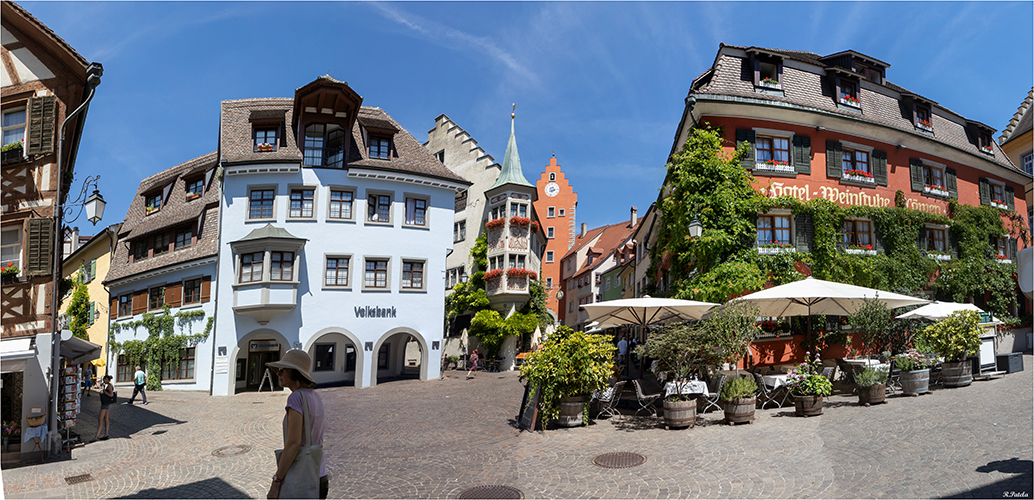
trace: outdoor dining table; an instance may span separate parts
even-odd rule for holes
[[[788,374],[771,374],[769,375],[762,375],[762,379],[766,386],[768,386],[772,390],[778,389],[787,385]]]
[[[682,394],[688,394],[709,396],[709,394],[706,382],[697,380],[691,380],[682,383]],[[675,382],[669,382],[665,384],[665,397],[680,393],[679,392],[679,384]]]
[[[863,358],[859,359],[844,359],[843,362],[850,365],[854,365],[864,367],[868,366],[873,368],[877,370],[889,371],[890,367],[889,363],[883,363],[878,360]]]

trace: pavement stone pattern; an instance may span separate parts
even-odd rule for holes
[[[464,371],[449,371],[445,380],[388,382],[363,390],[347,387],[320,389],[328,415],[324,446],[332,498],[457,498],[464,490],[481,485],[504,485],[520,489],[527,498],[1030,498],[1034,487],[1034,357],[1025,355],[1025,371],[955,389],[936,388],[920,397],[889,396],[887,404],[861,408],[849,392],[827,398],[823,416],[795,418],[792,408],[757,410],[755,423],[731,427],[721,424],[722,413],[704,413],[692,429],[665,430],[661,418],[626,415],[596,421],[594,426],[521,433],[515,425],[523,390],[515,372],[481,372],[476,380],[464,380]],[[286,393],[250,393],[212,398],[203,393],[165,391],[148,394],[151,405],[116,405],[111,412],[111,439],[88,444],[57,460],[2,470],[3,490],[7,499],[38,498],[264,498],[274,469],[274,452],[282,443],[281,429]],[[628,469],[606,469],[591,464],[595,455],[623,451],[646,455],[646,464]],[[89,439],[93,436],[100,399],[95,395],[85,399],[78,430]],[[211,453],[220,447],[247,444],[252,450],[238,456],[218,457]],[[90,473],[95,480],[69,486],[63,478]]]

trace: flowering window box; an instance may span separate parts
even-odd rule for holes
[[[765,161],[758,161],[756,164],[756,170],[763,171],[767,171],[787,173],[796,173],[795,168],[786,161],[769,160]]]
[[[1000,200],[993,200],[990,202],[990,206],[1000,209],[1004,210],[1008,210],[1008,206],[1004,201]]]
[[[872,248],[870,244],[865,247],[861,247],[857,246],[847,248],[844,253],[855,255],[860,255],[873,256],[877,254],[876,250]]]
[[[775,244],[777,245],[762,245],[757,248],[759,255],[774,255],[782,253],[791,252],[795,251],[794,247],[788,245]]]
[[[491,229],[503,227],[505,225],[506,219],[505,217],[501,217],[493,220],[491,220],[485,223],[486,228]]]
[[[980,151],[985,154],[992,155],[993,155],[993,150],[991,146],[980,146]]]
[[[875,184],[875,180],[873,176],[867,172],[856,170],[850,170],[843,173],[842,180],[853,182],[873,185]]]
[[[273,144],[267,143],[264,143],[256,145],[256,151],[259,152],[272,152],[275,150],[275,146]]]
[[[841,95],[839,102],[843,104],[855,107],[860,107],[860,103],[857,98],[849,95]]]
[[[940,261],[948,261],[952,260],[952,256],[949,254],[930,251],[926,254],[929,258]]]
[[[503,269],[497,269],[491,270],[486,272],[484,276],[485,280],[492,280],[499,279],[503,273]]]
[[[931,123],[926,120],[917,120],[915,124],[915,128],[929,132],[933,132],[933,128]]]
[[[537,273],[528,269],[520,268],[510,268],[505,272],[509,278],[526,278],[537,279]]]
[[[519,226],[523,227],[531,225],[531,218],[525,217],[513,216],[515,217],[510,217],[510,222],[511,226]]]
[[[1003,255],[998,255],[996,259],[998,263],[1003,264],[1012,264],[1012,260]]]
[[[923,188],[923,194],[928,195],[944,197],[946,198],[950,196],[950,194],[944,186],[928,185]]]

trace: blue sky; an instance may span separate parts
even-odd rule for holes
[[[219,102],[225,99],[292,96],[295,89],[326,73],[346,82],[364,98],[364,105],[382,107],[422,143],[438,114],[446,114],[472,135],[487,152],[502,161],[509,130],[511,103],[517,103],[516,133],[525,175],[534,180],[554,153],[579,194],[577,220],[593,227],[624,220],[633,204],[643,213],[656,197],[691,80],[711,66],[720,43],[811,51],[825,55],[851,48],[891,64],[886,78],[965,116],[1002,130],[1034,83],[1034,3],[1028,2],[873,2],[589,3],[453,3],[109,2],[22,2],[24,7],[59,34],[89,60],[103,63],[106,72],[90,111],[77,167],[77,185],[88,175],[101,175],[100,188],[109,205],[101,226],[121,221],[142,178],[216,149]],[[96,231],[80,219],[83,235]]]

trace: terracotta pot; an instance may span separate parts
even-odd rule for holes
[[[822,414],[822,408],[824,397],[820,396],[796,396],[795,394],[794,399],[796,415],[799,416],[816,416]]]

